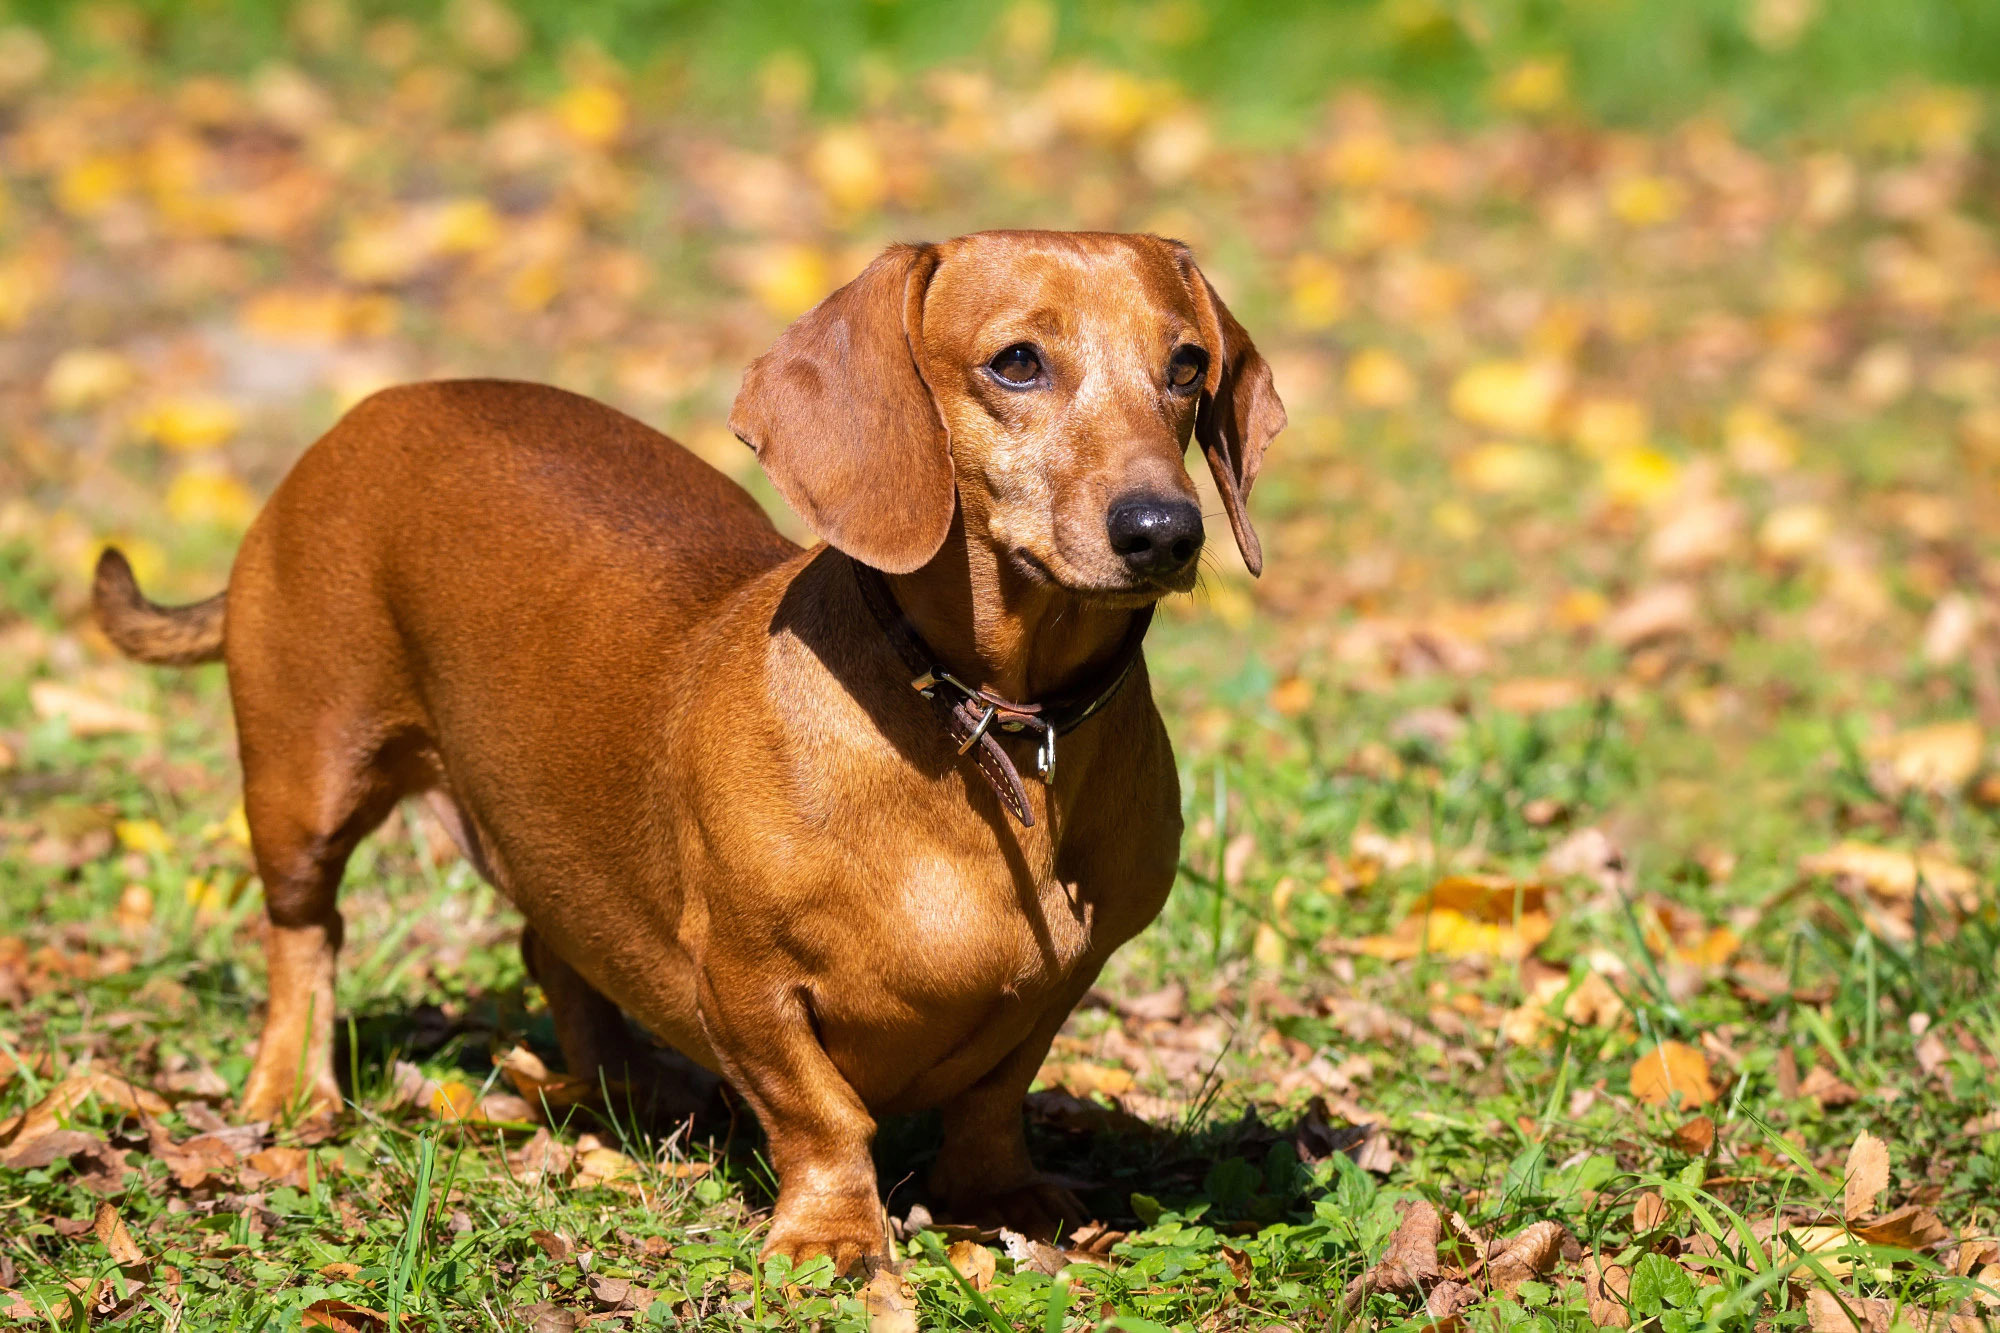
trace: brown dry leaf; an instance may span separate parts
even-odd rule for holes
[[[541,1059],[525,1047],[515,1046],[494,1060],[518,1094],[532,1106],[538,1107],[544,1104],[555,1110],[562,1110],[587,1100],[597,1091],[596,1086],[585,1081],[551,1073]]]
[[[1488,1260],[1487,1273],[1490,1281],[1511,1297],[1522,1282],[1550,1273],[1567,1248],[1575,1247],[1575,1241],[1560,1223],[1545,1220],[1531,1225],[1510,1241]]]
[[[1856,1236],[1871,1244],[1916,1250],[1921,1250],[1950,1243],[1953,1234],[1930,1207],[1910,1203],[1866,1222],[1854,1222],[1851,1228]]]
[[[38,680],[29,685],[30,702],[37,716],[45,720],[63,718],[72,736],[87,737],[126,734],[150,734],[158,728],[158,720],[152,716],[74,687],[48,680]]]
[[[1865,1130],[1856,1137],[1846,1161],[1844,1191],[1844,1217],[1851,1222],[1873,1210],[1875,1198],[1889,1187],[1890,1178],[1888,1146],[1885,1141]]]
[[[1425,1313],[1432,1322],[1431,1333],[1457,1333],[1463,1326],[1462,1312],[1479,1299],[1479,1292],[1468,1283],[1454,1279],[1441,1280],[1432,1290],[1425,1303]]]
[[[134,1241],[115,1204],[107,1200],[98,1205],[93,1223],[93,1232],[115,1264],[122,1268],[146,1265],[145,1257]]]
[[[1816,1065],[1799,1081],[1798,1094],[1813,1098],[1823,1107],[1834,1107],[1850,1105],[1861,1099],[1857,1089],[1841,1080],[1826,1066]]]
[[[1867,746],[1867,755],[1874,763],[1873,777],[1877,786],[1888,794],[1898,795],[1909,790],[1947,796],[1962,790],[1980,768],[1985,746],[1985,735],[1977,720],[1961,719],[1912,728],[1874,741]]]
[[[310,1154],[303,1148],[285,1146],[263,1149],[245,1158],[246,1165],[276,1183],[302,1189],[305,1185]]]
[[[1626,1012],[1625,1004],[1606,978],[1593,970],[1586,974],[1564,1001],[1562,1011],[1565,1019],[1579,1026],[1613,1028],[1621,1022]]]
[[[575,1172],[570,1181],[571,1188],[580,1189],[603,1185],[621,1189],[634,1190],[638,1188],[639,1165],[635,1160],[613,1148],[599,1144],[594,1136],[586,1135],[579,1141],[575,1157]]]
[[[1671,1140],[1676,1147],[1693,1156],[1707,1156],[1714,1150],[1716,1142],[1716,1127],[1712,1118],[1706,1115],[1701,1115],[1692,1118],[1677,1127],[1671,1135]]]
[[[641,1313],[650,1307],[657,1298],[655,1292],[635,1281],[590,1274],[585,1281],[593,1299],[602,1311],[621,1313]]]
[[[0,1126],[0,1144],[25,1145],[28,1141],[60,1128],[62,1123],[87,1101],[94,1099],[129,1112],[154,1117],[167,1114],[169,1104],[157,1094],[109,1071],[92,1068],[68,1075],[21,1115]]]
[[[1018,1271],[1035,1271],[1052,1277],[1061,1271],[1071,1260],[1062,1250],[1009,1229],[1002,1229],[999,1234],[999,1240]]]
[[[1710,1076],[1707,1059],[1700,1049],[1671,1039],[1659,1044],[1641,1055],[1632,1067],[1630,1089],[1636,1099],[1650,1105],[1668,1105],[1675,1093],[1679,1093],[1683,1107],[1697,1107],[1713,1102],[1718,1094]]]
[[[1421,1290],[1436,1282],[1440,1275],[1438,1248],[1442,1234],[1441,1219],[1434,1205],[1420,1199],[1408,1207],[1382,1258],[1375,1265],[1352,1282],[1347,1291],[1348,1303],[1370,1292],[1393,1292],[1406,1293]]]
[[[1640,1233],[1649,1232],[1664,1224],[1669,1214],[1668,1205],[1658,1192],[1647,1191],[1639,1195],[1634,1204],[1632,1212],[1633,1231]]]
[[[1907,1328],[1917,1333],[1983,1333],[1984,1322],[1973,1316],[1923,1310],[1881,1297],[1859,1297],[1815,1288],[1805,1296],[1810,1333],[1889,1333],[1891,1328]]]
[[[1064,1061],[1045,1064],[1040,1076],[1045,1085],[1066,1087],[1080,1095],[1100,1095],[1114,1099],[1129,1093],[1135,1085],[1135,1078],[1131,1071],[1123,1068],[1080,1061]]]
[[[574,1159],[574,1150],[554,1138],[546,1128],[538,1128],[532,1136],[518,1148],[507,1155],[508,1165],[515,1178],[524,1183],[533,1184],[548,1175],[558,1175],[568,1171]]]
[[[1593,1255],[1585,1264],[1584,1286],[1590,1320],[1600,1328],[1628,1328],[1631,1317],[1627,1296],[1629,1285],[1629,1271],[1619,1265],[1601,1265]]]
[[[556,1305],[550,1302],[537,1302],[514,1311],[515,1316],[530,1333],[573,1333],[582,1325],[577,1312]]]
[[[1967,911],[1977,906],[1979,899],[1978,875],[1941,853],[1895,849],[1846,840],[1824,853],[1800,857],[1800,873],[1851,881],[1880,898],[1903,902],[1915,896],[1920,880],[1928,896],[1948,898]]]
[[[331,1330],[335,1333],[394,1333],[387,1313],[334,1298],[326,1298],[310,1304],[303,1313],[300,1323],[302,1328],[322,1328]]]
[[[992,1250],[971,1240],[958,1240],[948,1248],[947,1257],[950,1264],[976,1291],[983,1292],[991,1288],[997,1269],[997,1257]]]
[[[565,1263],[575,1251],[575,1246],[568,1238],[560,1233],[544,1230],[537,1230],[530,1233],[530,1237],[549,1259],[558,1264]]]
[[[864,1286],[861,1291],[869,1333],[917,1333],[916,1302],[914,1288],[891,1268],[885,1266],[877,1269]]]

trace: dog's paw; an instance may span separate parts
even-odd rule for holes
[[[789,1204],[782,1196],[763,1250],[763,1256],[784,1255],[795,1267],[824,1255],[832,1260],[836,1273],[844,1276],[858,1273],[875,1261],[887,1261],[889,1256],[883,1211],[878,1200],[871,1196],[852,1199],[821,1197],[802,1204]]]

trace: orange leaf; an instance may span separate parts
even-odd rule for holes
[[[1635,1062],[1631,1075],[1630,1090],[1635,1099],[1650,1105],[1667,1105],[1678,1092],[1683,1106],[1698,1107],[1714,1101],[1718,1094],[1710,1076],[1706,1058],[1698,1048],[1676,1041],[1666,1041],[1649,1050]]]

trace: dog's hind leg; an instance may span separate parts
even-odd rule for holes
[[[524,963],[547,1000],[569,1076],[594,1086],[623,1083],[640,1076],[645,1059],[641,1044],[634,1039],[621,1010],[556,953],[531,925],[523,928],[521,947]]]
[[[342,873],[355,844],[387,816],[403,789],[387,769],[369,761],[357,771],[316,746],[310,728],[290,728],[275,738],[254,725],[239,706],[245,778],[245,807],[255,862],[263,884],[267,922],[265,949],[269,972],[269,1004],[255,1062],[239,1106],[245,1120],[273,1120],[335,1112],[342,1103],[333,1063],[336,960],[344,928],[336,903]]]

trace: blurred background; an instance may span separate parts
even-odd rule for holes
[[[2000,458],[2000,258],[1994,249],[1991,84],[2000,77],[2000,8],[1970,0],[1823,5],[1815,0],[1393,0],[1331,4],[663,4],[456,0],[441,4],[12,1],[0,16],[0,566],[14,619],[0,634],[0,726],[32,723],[31,679],[101,668],[107,701],[143,697],[148,677],[110,663],[79,616],[90,559],[107,537],[124,542],[149,587],[189,598],[214,590],[260,497],[336,414],[379,385],[449,374],[528,376],[599,396],[665,429],[772,500],[723,421],[743,364],[885,242],[1012,225],[1150,230],[1184,238],[1271,355],[1293,418],[1256,497],[1273,567],[1254,587],[1230,562],[1180,611],[1185,725],[1216,746],[1251,699],[1265,707],[1260,745],[1325,767],[1353,740],[1361,770],[1396,776],[1407,762],[1377,724],[1393,715],[1414,745],[1451,743],[1474,695],[1531,718],[1618,694],[1632,716],[1656,709],[1676,740],[1644,749],[1625,819],[1673,857],[1729,858],[1819,815],[1791,786],[1800,764],[1860,753],[1934,711],[1998,721],[1986,637],[1993,467]],[[1962,728],[1948,735],[1947,777],[1976,777],[1986,742]]]
[[[1532,1154],[1573,1163],[1631,1131],[1634,1102],[1685,1110],[1727,1095],[1722,1152],[1753,1151],[1738,1106],[1792,1136],[1836,1192],[1858,1124],[1899,1137],[1904,1180],[1950,1217],[1987,1217],[2000,1189],[1991,890],[2000,781],[2000,7],[1990,0],[1340,0],[1314,3],[0,0],[0,1050],[40,1051],[42,1074],[93,1057],[175,1094],[224,1099],[247,1068],[243,1034],[263,997],[226,694],[220,671],[153,672],[120,661],[86,620],[88,576],[108,540],[156,597],[204,597],[219,587],[260,498],[347,407],[381,386],[440,375],[547,380],[604,399],[682,440],[779,508],[724,423],[743,365],[885,243],[1001,226],[1154,230],[1191,246],[1274,365],[1292,422],[1252,501],[1268,567],[1251,581],[1224,540],[1200,590],[1160,619],[1147,657],[1183,765],[1183,876],[1164,919],[1118,958],[1104,992],[1059,1041],[1047,1087],[1188,1128],[1213,1111],[1307,1100],[1338,1120],[1384,1120],[1369,1171],[1510,1228],[1533,1208],[1607,1226],[1594,1193],[1547,1204]],[[342,1013],[361,1015],[352,1066],[358,1102],[459,1112],[492,1082],[491,1049],[526,1041],[554,1055],[512,945],[513,919],[422,821],[395,818],[355,859]],[[1301,1188],[1263,1138],[1171,1168],[1142,1161],[1130,1185],[1213,1202],[1215,1219],[1288,1217]],[[1727,1199],[1791,1201],[1797,1156],[1731,1157]],[[1685,1171],[1717,1127],[1622,1146],[1615,1170]],[[1301,1250],[1294,1299],[1322,1312],[1335,1248]],[[1386,1193],[1337,1262],[1359,1266],[1396,1224]],[[34,1183],[50,1218],[88,1217],[91,1205]],[[754,1184],[703,1182],[704,1218]],[[0,1061],[0,1104],[42,1094]],[[372,1174],[375,1139],[349,1143],[350,1170]]]

